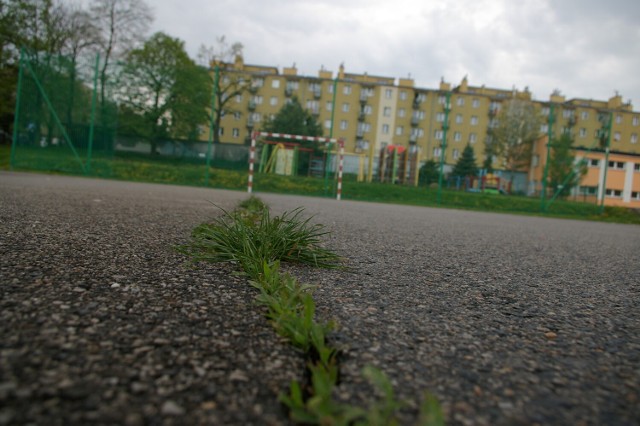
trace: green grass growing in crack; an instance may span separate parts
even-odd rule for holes
[[[237,264],[250,279],[250,284],[259,291],[256,302],[267,309],[267,317],[277,333],[302,352],[305,357],[309,383],[292,382],[288,394],[280,394],[280,401],[288,407],[291,419],[299,423],[329,425],[393,425],[398,423],[396,413],[405,404],[396,398],[391,383],[381,370],[366,366],[362,373],[382,395],[366,409],[338,402],[333,398],[339,377],[338,350],[327,344],[327,335],[336,325],[331,322],[317,322],[315,318],[315,303],[312,296],[313,286],[300,284],[291,274],[280,272],[280,261],[303,263],[326,268],[340,268],[340,257],[330,250],[321,247],[321,237],[327,234],[322,225],[310,225],[310,219],[302,219],[302,208],[272,218],[267,206],[258,199],[253,197],[241,203],[232,213],[222,209],[223,216],[212,223],[199,226],[194,230],[191,243],[179,248],[181,252],[191,255],[197,260],[216,262],[231,262]],[[441,409],[437,400],[427,394],[422,404],[418,425],[444,425]]]

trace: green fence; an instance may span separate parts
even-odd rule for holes
[[[68,57],[37,54],[22,51],[21,56],[13,139],[10,162],[12,168],[18,170],[39,170],[120,179],[163,182],[188,185],[208,185],[239,188],[245,185],[248,165],[248,147],[231,144],[216,144],[210,147],[208,141],[163,139],[155,141],[156,148],[153,154],[149,140],[124,132],[118,125],[118,106],[113,92],[114,78],[105,78],[103,86],[100,75],[103,64],[98,57],[82,57],[75,60]],[[220,179],[215,169],[238,171],[233,178]]]

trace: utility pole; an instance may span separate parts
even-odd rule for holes
[[[447,131],[449,126],[448,121],[448,116],[451,109],[450,102],[451,92],[447,91],[445,96],[444,115],[444,121],[442,126],[443,132],[443,136],[440,157],[440,168],[438,184],[437,200],[437,204],[440,205],[441,201],[442,186],[444,165],[446,147],[447,137]]]

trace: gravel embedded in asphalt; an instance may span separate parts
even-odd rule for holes
[[[350,270],[328,271],[297,267],[291,269],[302,282],[318,285],[315,295],[319,319],[335,319],[340,326],[330,341],[341,348],[341,382],[336,397],[353,404],[367,401],[374,392],[359,374],[364,365],[377,365],[389,376],[408,405],[401,413],[403,425],[416,419],[417,402],[425,389],[439,397],[449,424],[639,424],[640,415],[640,227],[636,226],[262,194],[257,194],[277,212],[301,206],[332,232],[326,244],[347,258]],[[231,209],[246,193],[19,173],[0,173],[0,330],[0,424],[74,424],[87,423],[148,424],[287,424],[286,416],[276,398],[292,379],[301,379],[304,364],[299,354],[276,336],[253,300],[255,293],[229,266],[189,264],[172,246],[187,241],[192,228],[218,214],[209,201]]]

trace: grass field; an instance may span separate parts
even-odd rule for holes
[[[86,175],[111,179],[184,185],[240,190],[247,189],[247,171],[210,167],[208,182],[205,182],[205,166],[203,161],[179,160],[162,157],[152,158],[138,155],[94,156],[89,173],[85,173],[75,157],[59,149],[36,150],[32,151],[21,150],[16,157],[16,170],[29,170],[53,173]],[[537,215],[625,223],[640,224],[640,214],[630,209],[607,206],[601,215],[597,205],[570,201],[556,200],[547,213],[541,213],[539,199],[530,197],[497,195],[446,190],[442,191],[441,206],[445,207],[472,210]],[[424,206],[438,206],[436,189],[375,183],[358,183],[353,176],[345,176],[342,199]],[[335,197],[335,181],[329,181],[327,186],[325,180],[305,177],[285,177],[268,174],[256,174],[254,185],[254,191],[315,196]],[[0,169],[8,170],[10,166],[10,146],[0,144]],[[78,154],[84,159],[83,152]]]

